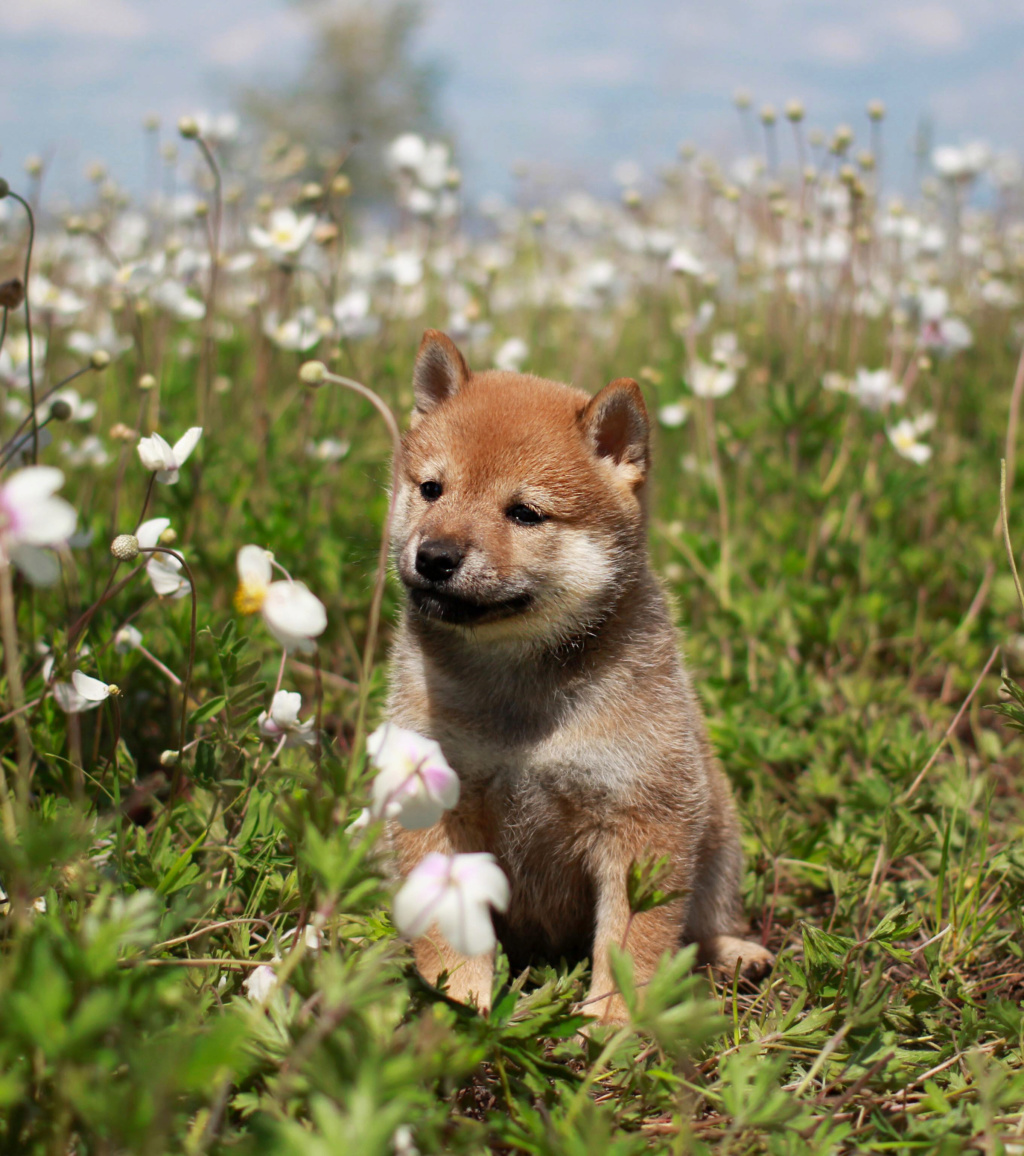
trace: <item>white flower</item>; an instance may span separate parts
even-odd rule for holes
[[[101,703],[114,694],[118,694],[118,688],[112,684],[108,684],[85,674],[76,669],[72,674],[72,683],[75,689],[81,697],[89,702]]]
[[[316,460],[326,462],[335,462],[343,459],[350,452],[351,446],[350,441],[331,438],[323,438],[319,442],[311,440],[307,442],[306,449],[307,455]]]
[[[55,402],[62,401],[66,403],[71,411],[67,420],[83,422],[90,420],[97,412],[97,403],[93,400],[83,400],[77,390],[69,388],[54,393],[47,401],[39,414],[39,420],[44,420],[48,415],[50,409]]]
[[[739,348],[737,335],[731,331],[722,331],[712,336],[712,360],[715,364],[728,369],[739,370],[745,366],[747,361],[746,356]]]
[[[662,406],[658,411],[658,419],[661,425],[666,428],[673,429],[681,427],[686,421],[689,415],[689,408],[684,402],[680,401]]]
[[[375,817],[397,818],[401,825],[411,830],[427,828],[436,823],[444,812],[457,804],[460,792],[460,781],[448,763],[438,743],[413,731],[386,722],[367,738],[366,746],[370,761],[380,770],[373,783],[373,813]]]
[[[323,333],[319,325],[315,310],[310,306],[301,307],[291,318],[281,321],[275,312],[267,313],[264,324],[264,332],[269,339],[280,348],[295,351],[304,352],[314,347],[322,339]]]
[[[427,152],[427,146],[422,137],[414,133],[406,133],[400,135],[391,142],[386,153],[388,165],[394,170],[412,172],[417,171],[424,160]]]
[[[951,181],[967,180],[976,176],[988,165],[991,155],[989,147],[983,142],[975,141],[961,148],[950,146],[940,146],[932,152],[932,163],[939,175]]]
[[[506,911],[509,903],[509,886],[506,876],[490,853],[472,853],[449,856],[434,852],[428,855],[411,871],[395,898],[393,906],[394,924],[402,934],[411,938],[419,937],[435,924],[454,949],[468,957],[493,950],[495,939],[489,908]]]
[[[101,467],[109,461],[109,455],[100,438],[93,434],[85,437],[78,446],[67,440],[61,441],[60,452],[71,467],[92,466]]]
[[[205,316],[206,308],[202,301],[188,293],[183,284],[174,280],[164,280],[153,289],[151,295],[155,302],[182,320],[199,320]]]
[[[172,555],[161,552],[147,555],[146,571],[156,593],[162,597],[181,598],[190,592],[187,579],[182,575],[182,563]],[[135,535],[141,547],[154,550],[160,543],[160,538],[170,525],[170,520],[166,518],[156,518],[148,520],[140,525]]]
[[[418,253],[408,250],[403,250],[396,253],[382,264],[382,268],[393,280],[398,287],[411,288],[419,284],[423,278],[424,272],[422,260]]]
[[[379,319],[370,315],[371,301],[369,292],[364,289],[352,289],[334,303],[332,311],[341,336],[349,338],[358,338],[372,335],[379,327]]]
[[[251,227],[249,232],[250,238],[255,245],[274,259],[284,261],[292,257],[302,249],[311,237],[316,224],[316,217],[309,213],[300,219],[291,208],[276,209],[271,213],[269,230],[265,230],[256,226]]]
[[[120,628],[115,634],[113,639],[115,651],[120,654],[126,654],[142,645],[143,635],[134,625],[128,624]]]
[[[843,375],[834,371],[830,371],[823,375],[821,383],[824,389],[831,391],[848,393],[852,392],[852,384],[850,380]]]
[[[33,309],[49,313],[56,320],[67,320],[75,316],[85,308],[85,302],[71,291],[56,286],[44,277],[36,274],[29,281],[29,297]]]
[[[706,265],[685,246],[679,245],[673,249],[668,259],[668,266],[671,271],[690,275],[696,277],[702,277],[706,271]]]
[[[513,372],[518,372],[529,354],[529,348],[524,340],[516,336],[505,341],[496,352],[493,359],[495,367],[501,370]]]
[[[203,432],[201,427],[190,427],[172,447],[157,433],[140,439],[137,449],[144,468],[156,472],[156,481],[162,484],[173,484],[177,482],[180,469],[195,448]]]
[[[57,468],[41,466],[31,466],[11,474],[0,488],[0,561],[13,562],[33,585],[52,585],[59,577],[59,566],[55,558],[42,549],[63,544],[74,532],[77,516],[73,506],[54,494],[64,483],[64,474]]]
[[[694,394],[699,397],[715,399],[725,396],[733,390],[737,381],[737,374],[734,370],[717,367],[696,359],[690,367],[689,384]]]
[[[892,445],[901,456],[919,465],[926,463],[932,455],[932,448],[926,444],[918,441],[918,436],[934,426],[934,415],[927,414],[916,420],[904,419],[887,428],[886,432]]]
[[[252,970],[247,979],[243,982],[243,986],[249,999],[255,1004],[262,1005],[266,1003],[278,985],[278,978],[273,968],[267,965],[260,965]]]
[[[860,404],[872,411],[878,411],[892,404],[902,404],[905,398],[905,392],[901,384],[896,383],[891,372],[884,368],[873,371],[858,367],[850,390]]]
[[[260,714],[258,721],[259,732],[266,737],[276,740],[285,739],[285,746],[316,745],[316,736],[313,732],[314,720],[297,721],[302,702],[300,693],[281,690],[274,695],[269,713],[265,711]]]
[[[29,384],[28,361],[28,339],[26,333],[8,334],[0,351],[0,381],[18,389],[27,389]],[[39,381],[43,374],[46,358],[47,344],[45,338],[33,337],[33,366],[35,381]]]
[[[253,613],[259,610],[269,631],[287,652],[314,653],[316,644],[313,640],[323,632],[327,625],[326,607],[303,583],[289,580],[272,581],[271,553],[257,546],[249,545],[241,548],[236,556],[240,584],[235,596],[236,607],[242,613]]]

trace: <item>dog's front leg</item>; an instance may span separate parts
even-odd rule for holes
[[[590,992],[582,1010],[606,1023],[622,1023],[629,1019],[625,1004],[618,992],[610,969],[609,948],[613,945],[628,950],[634,960],[634,979],[642,997],[642,986],[649,981],[662,954],[679,949],[685,900],[679,900],[631,917],[627,891],[627,875],[631,865],[646,849],[614,838],[598,848],[593,863],[597,902],[592,962],[592,980]],[[673,877],[665,883],[668,888],[683,890],[685,886],[680,879]]]
[[[417,969],[429,983],[436,984],[441,972],[448,972],[447,990],[450,997],[463,1003],[474,1003],[482,1013],[490,1009],[494,964],[494,950],[477,956],[465,956],[454,949],[434,926],[412,943]],[[454,850],[443,823],[425,830],[409,831],[396,827],[392,833],[402,876],[406,875],[428,854],[435,851],[450,856]]]

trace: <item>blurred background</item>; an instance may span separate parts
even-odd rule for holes
[[[33,155],[45,159],[49,190],[75,197],[87,186],[86,169],[99,160],[128,188],[142,188],[157,132],[143,133],[145,117],[158,118],[168,139],[180,115],[206,113],[225,137],[278,128],[321,148],[336,150],[358,135],[352,166],[366,195],[379,177],[384,144],[405,129],[428,131],[452,144],[471,199],[493,191],[509,196],[521,178],[602,189],[624,175],[632,185],[652,177],[684,141],[727,155],[751,150],[733,102],[737,89],[751,94],[750,134],[761,106],[799,98],[807,107],[808,124],[829,131],[843,121],[865,131],[864,106],[874,98],[887,104],[885,185],[896,190],[911,185],[919,162],[935,145],[983,139],[996,149],[1022,149],[1024,124],[1019,112],[1024,76],[1024,0],[724,0],[714,5],[687,0],[635,0],[627,9],[615,0],[525,0],[503,6],[464,0],[7,0],[0,7],[0,166],[11,174]]]

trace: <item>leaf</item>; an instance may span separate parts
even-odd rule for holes
[[[213,718],[223,710],[227,704],[227,696],[215,696],[195,710],[189,718],[188,722],[190,727],[194,727]]]

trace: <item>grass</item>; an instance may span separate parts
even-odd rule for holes
[[[14,575],[0,739],[8,802],[0,872],[9,903],[0,930],[0,1151],[16,1153],[631,1153],[1019,1152],[1024,1144],[1024,893],[1018,699],[1022,618],[999,524],[1000,459],[1008,460],[1008,531],[1021,543],[1024,487],[1015,483],[1020,307],[984,289],[996,279],[1011,293],[1021,278],[1012,199],[1002,215],[964,209],[964,185],[931,192],[912,212],[977,239],[978,247],[906,254],[887,239],[885,210],[868,169],[853,176],[821,158],[818,184],[766,177],[735,191],[709,162],[684,161],[662,190],[630,205],[510,213],[485,237],[458,242],[450,222],[405,223],[392,245],[443,255],[411,289],[382,274],[391,255],[357,234],[340,201],[325,193],[311,208],[341,231],[299,257],[226,271],[212,287],[201,254],[244,252],[258,192],[288,204],[299,186],[257,173],[215,237],[204,215],[174,224],[152,212],[136,263],[160,251],[195,255],[176,276],[208,318],[176,317],[151,272],[87,279],[84,268],[126,241],[125,210],[109,192],[72,224],[43,215],[33,273],[78,292],[84,306],[73,321],[37,301],[34,328],[48,343],[38,391],[83,366],[68,332],[100,332],[108,319],[127,346],[108,368],[75,383],[97,408],[110,460],[75,464],[57,431],[39,461],[61,463],[85,538],[63,554],[63,581],[39,590]],[[374,334],[325,337],[314,353],[405,414],[419,332],[461,313],[470,364],[485,365],[502,337],[524,337],[531,371],[594,388],[619,375],[637,376],[654,411],[685,397],[689,419],[656,433],[650,548],[675,605],[716,748],[740,800],[747,856],[744,898],[753,933],[778,954],[771,977],[756,987],[695,972],[690,951],[666,960],[644,992],[635,990],[627,955],[614,968],[633,1022],[581,1038],[586,972],[553,965],[516,977],[499,961],[493,1009],[484,1017],[419,980],[388,920],[390,885],[377,830],[350,827],[369,797],[358,715],[365,694],[370,726],[381,718],[387,634],[399,610],[395,583],[385,587],[381,635],[364,667],[391,444],[374,406],[343,388],[300,381],[302,354],[265,335],[267,313],[311,305],[319,315],[355,278],[350,249],[372,255]],[[327,604],[329,622],[315,657],[282,658],[260,620],[234,610],[235,554],[247,542],[265,546]],[[179,760],[183,680],[189,664],[191,599],[157,601],[145,576],[111,560],[108,542],[136,526],[142,509],[170,520],[197,584],[195,658]],[[929,351],[907,295],[941,282],[975,332],[970,349]],[[202,414],[203,438],[176,485],[150,487],[130,431],[160,430],[172,441]],[[773,272],[768,250],[789,232],[847,237],[846,257],[797,283]],[[256,726],[281,676],[323,738],[316,748],[277,751]],[[721,331],[735,332],[745,359],[734,391],[714,401],[692,396],[693,367]],[[910,396],[877,412],[822,384],[823,373],[889,366]],[[709,272],[674,275],[628,240],[666,223],[701,250]],[[75,667],[122,688],[96,711],[66,715],[51,692]],[[898,454],[886,430],[928,409],[936,414],[931,459],[919,465]],[[0,269],[25,259],[24,217],[12,211],[0,225]],[[891,297],[877,310],[858,307],[857,292],[886,274]],[[248,997],[245,982],[271,962],[277,981],[263,1003]],[[307,443],[332,436],[352,443],[338,461],[309,455]],[[112,642],[126,622],[140,629],[147,654]],[[11,676],[15,625],[26,711]],[[602,286],[594,264],[610,258],[618,281]],[[747,227],[758,246],[744,256],[733,242]],[[11,308],[8,343],[25,330]]]

